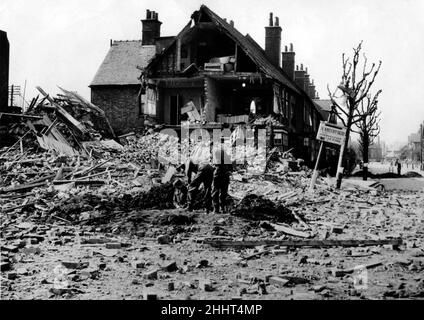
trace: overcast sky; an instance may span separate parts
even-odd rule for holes
[[[81,93],[84,97],[90,98],[89,85],[108,50],[110,40],[130,40],[141,39],[141,19],[145,18],[146,9],[157,11],[162,22],[162,36],[176,35],[189,20],[193,11],[199,8],[202,3],[207,5],[221,17],[234,20],[236,28],[243,34],[249,33],[260,45],[264,46],[264,27],[268,22],[269,11],[280,18],[282,29],[282,45],[293,43],[296,54],[296,63],[305,65],[314,80],[321,98],[327,98],[327,84],[334,88],[340,82],[341,68],[341,54],[345,52],[351,55],[353,47],[364,39],[364,50],[370,62],[382,60],[383,65],[374,87],[383,90],[380,100],[382,115],[382,139],[389,143],[406,140],[409,134],[418,130],[420,121],[424,121],[424,65],[423,61],[424,45],[424,1],[420,0],[264,0],[101,0],[0,0],[0,29],[7,32],[11,47],[10,84],[23,85],[27,79],[27,100],[36,95],[35,86],[39,85],[49,93],[57,93],[56,85]]]

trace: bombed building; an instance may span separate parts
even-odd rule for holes
[[[293,44],[285,46],[283,53],[281,49],[282,31],[278,18],[271,13],[265,31],[265,50],[249,35],[242,35],[235,27],[233,21],[227,22],[203,4],[199,10],[194,12],[186,26],[174,37],[160,37],[161,23],[156,12],[147,10],[146,19],[142,20],[142,41],[111,41],[111,48],[91,84],[92,102],[103,107],[115,130],[123,133],[143,125],[146,117],[152,122],[177,130],[183,124],[188,124],[191,129],[201,128],[208,130],[253,125],[257,128],[266,128],[269,145],[284,150],[293,149],[294,154],[310,163],[314,160],[318,147],[315,137],[322,115],[313,100],[316,96],[315,86],[303,64],[296,66]]]

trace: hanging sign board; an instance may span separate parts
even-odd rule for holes
[[[319,129],[317,135],[317,140],[318,140],[339,145],[342,145],[344,142],[346,132],[346,128],[333,124],[323,121],[321,121]]]

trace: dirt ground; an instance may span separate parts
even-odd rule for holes
[[[379,194],[373,189],[345,188],[340,191],[318,191],[313,195],[299,196],[287,206],[302,216],[306,224],[292,223],[291,228],[311,233],[311,239],[379,239],[402,238],[404,244],[397,248],[388,245],[364,247],[296,248],[259,246],[255,248],[216,248],[203,242],[206,238],[240,240],[283,239],[300,239],[272,229],[260,221],[251,221],[229,214],[208,214],[198,211],[191,214],[181,210],[144,210],[128,212],[102,224],[70,225],[60,220],[54,220],[49,224],[38,225],[16,214],[2,221],[2,262],[9,258],[10,269],[1,272],[1,299],[8,299],[258,299],[422,299],[424,295],[424,193],[419,191],[389,191]],[[347,270],[362,265],[371,266],[358,276],[353,273],[337,276],[333,270]]]

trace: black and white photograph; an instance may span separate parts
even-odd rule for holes
[[[424,15],[424,0],[264,0],[0,0],[0,234],[1,252],[0,301],[162,300],[156,317],[184,316],[186,320],[200,315],[260,316],[265,307],[260,301],[319,300],[422,300],[424,296]],[[186,301],[222,301],[202,308],[180,304]]]

